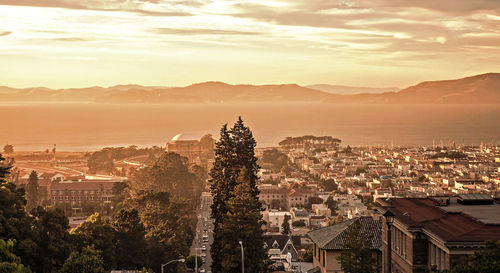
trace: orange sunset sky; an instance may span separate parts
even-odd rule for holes
[[[448,79],[500,70],[500,0],[322,0],[108,0],[0,0],[0,85],[16,87],[44,86],[53,88],[103,86],[131,83],[147,85],[179,86],[199,82],[215,80],[231,83],[295,83],[302,84],[325,83],[379,87],[404,87],[426,80]]]

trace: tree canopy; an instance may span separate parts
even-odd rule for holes
[[[222,251],[223,255],[221,263],[221,272],[239,272],[241,267],[240,245],[237,242],[242,241],[245,252],[244,259],[245,272],[257,273],[265,271],[265,262],[267,258],[267,253],[264,247],[263,231],[262,227],[264,223],[260,212],[262,207],[258,199],[253,194],[252,187],[246,169],[242,168],[234,194],[227,203],[228,211],[225,216],[223,222],[219,224],[219,232],[222,239],[223,237]]]
[[[491,241],[487,241],[484,248],[476,252],[472,255],[463,258],[455,265],[454,265],[450,271],[450,273],[493,273],[500,272],[500,241],[495,242]]]
[[[38,175],[36,171],[32,171],[29,176],[27,185],[26,186],[26,195],[27,203],[26,207],[28,211],[29,211],[39,205],[39,190],[38,179]]]
[[[367,234],[363,233],[361,229],[361,222],[357,220],[350,226],[343,246],[343,250],[341,254],[337,259],[340,261],[342,270],[346,273],[370,273],[375,272],[376,262],[372,255],[371,246],[371,237]]]
[[[103,265],[103,261],[101,255],[101,251],[95,250],[93,246],[87,246],[80,252],[73,251],[65,262],[60,271],[60,273],[73,273],[77,272],[82,273],[104,273],[106,272]]]
[[[31,273],[31,270],[23,265],[20,258],[13,253],[14,243],[12,240],[5,241],[2,239],[0,239],[0,272],[11,273],[9,272],[26,273]]]
[[[213,200],[211,207],[214,220],[214,240],[211,247],[212,267],[212,272],[232,272],[224,270],[234,269],[238,265],[237,254],[237,243],[241,239],[249,250],[248,257],[253,257],[249,265],[250,270],[257,270],[255,266],[259,266],[264,263],[263,259],[266,255],[264,248],[264,242],[259,235],[261,231],[261,215],[262,206],[258,199],[259,192],[256,185],[258,166],[254,150],[256,143],[250,129],[244,125],[241,116],[231,129],[227,129],[227,124],[222,126],[220,133],[220,139],[216,142],[215,161],[210,172],[210,183]],[[246,208],[239,206],[242,200],[237,198],[245,198]],[[245,221],[249,226],[242,226],[240,221]],[[244,195],[239,197],[239,192]]]

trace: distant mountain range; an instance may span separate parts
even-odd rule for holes
[[[294,84],[270,85],[232,85],[220,82],[208,82],[195,84],[184,87],[163,87],[132,85],[119,85],[107,88],[99,87],[60,89],[50,89],[43,87],[39,87],[20,89],[0,86],[0,101],[5,102],[88,102],[111,103],[153,103],[157,104],[176,103],[219,103],[242,102],[268,102],[272,103],[285,102],[310,102],[343,103],[394,104],[500,104],[500,73],[488,73],[455,80],[431,81],[426,81],[399,91],[394,88],[381,88],[355,87],[332,85],[312,85],[304,87]]]
[[[374,93],[395,92],[401,90],[401,88],[393,87],[383,88],[361,87],[346,86],[342,85],[319,84],[309,85],[305,86],[305,87],[326,92],[334,94],[347,95],[366,93]]]

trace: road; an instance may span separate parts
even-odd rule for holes
[[[201,201],[196,230],[196,235],[191,246],[190,255],[196,255],[204,257],[204,262],[200,269],[202,268],[207,272],[210,272],[211,264],[212,260],[210,256],[210,246],[213,241],[213,219],[211,219],[211,212],[210,207],[212,203],[212,197],[207,193],[203,193],[201,197]],[[202,270],[198,271],[202,273]]]

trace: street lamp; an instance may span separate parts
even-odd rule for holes
[[[395,215],[393,214],[391,210],[387,210],[383,215],[385,218],[387,226],[387,268],[386,273],[391,273],[392,265],[391,257],[392,253],[392,242],[391,227],[393,223]]]
[[[161,265],[161,273],[164,273],[164,266],[165,266],[171,263],[175,262],[179,262],[184,263],[185,261],[185,259],[175,259],[177,260],[172,260],[166,263]]]
[[[244,252],[243,243],[240,239],[239,243],[241,247],[241,259],[242,263],[241,272],[244,273]]]

